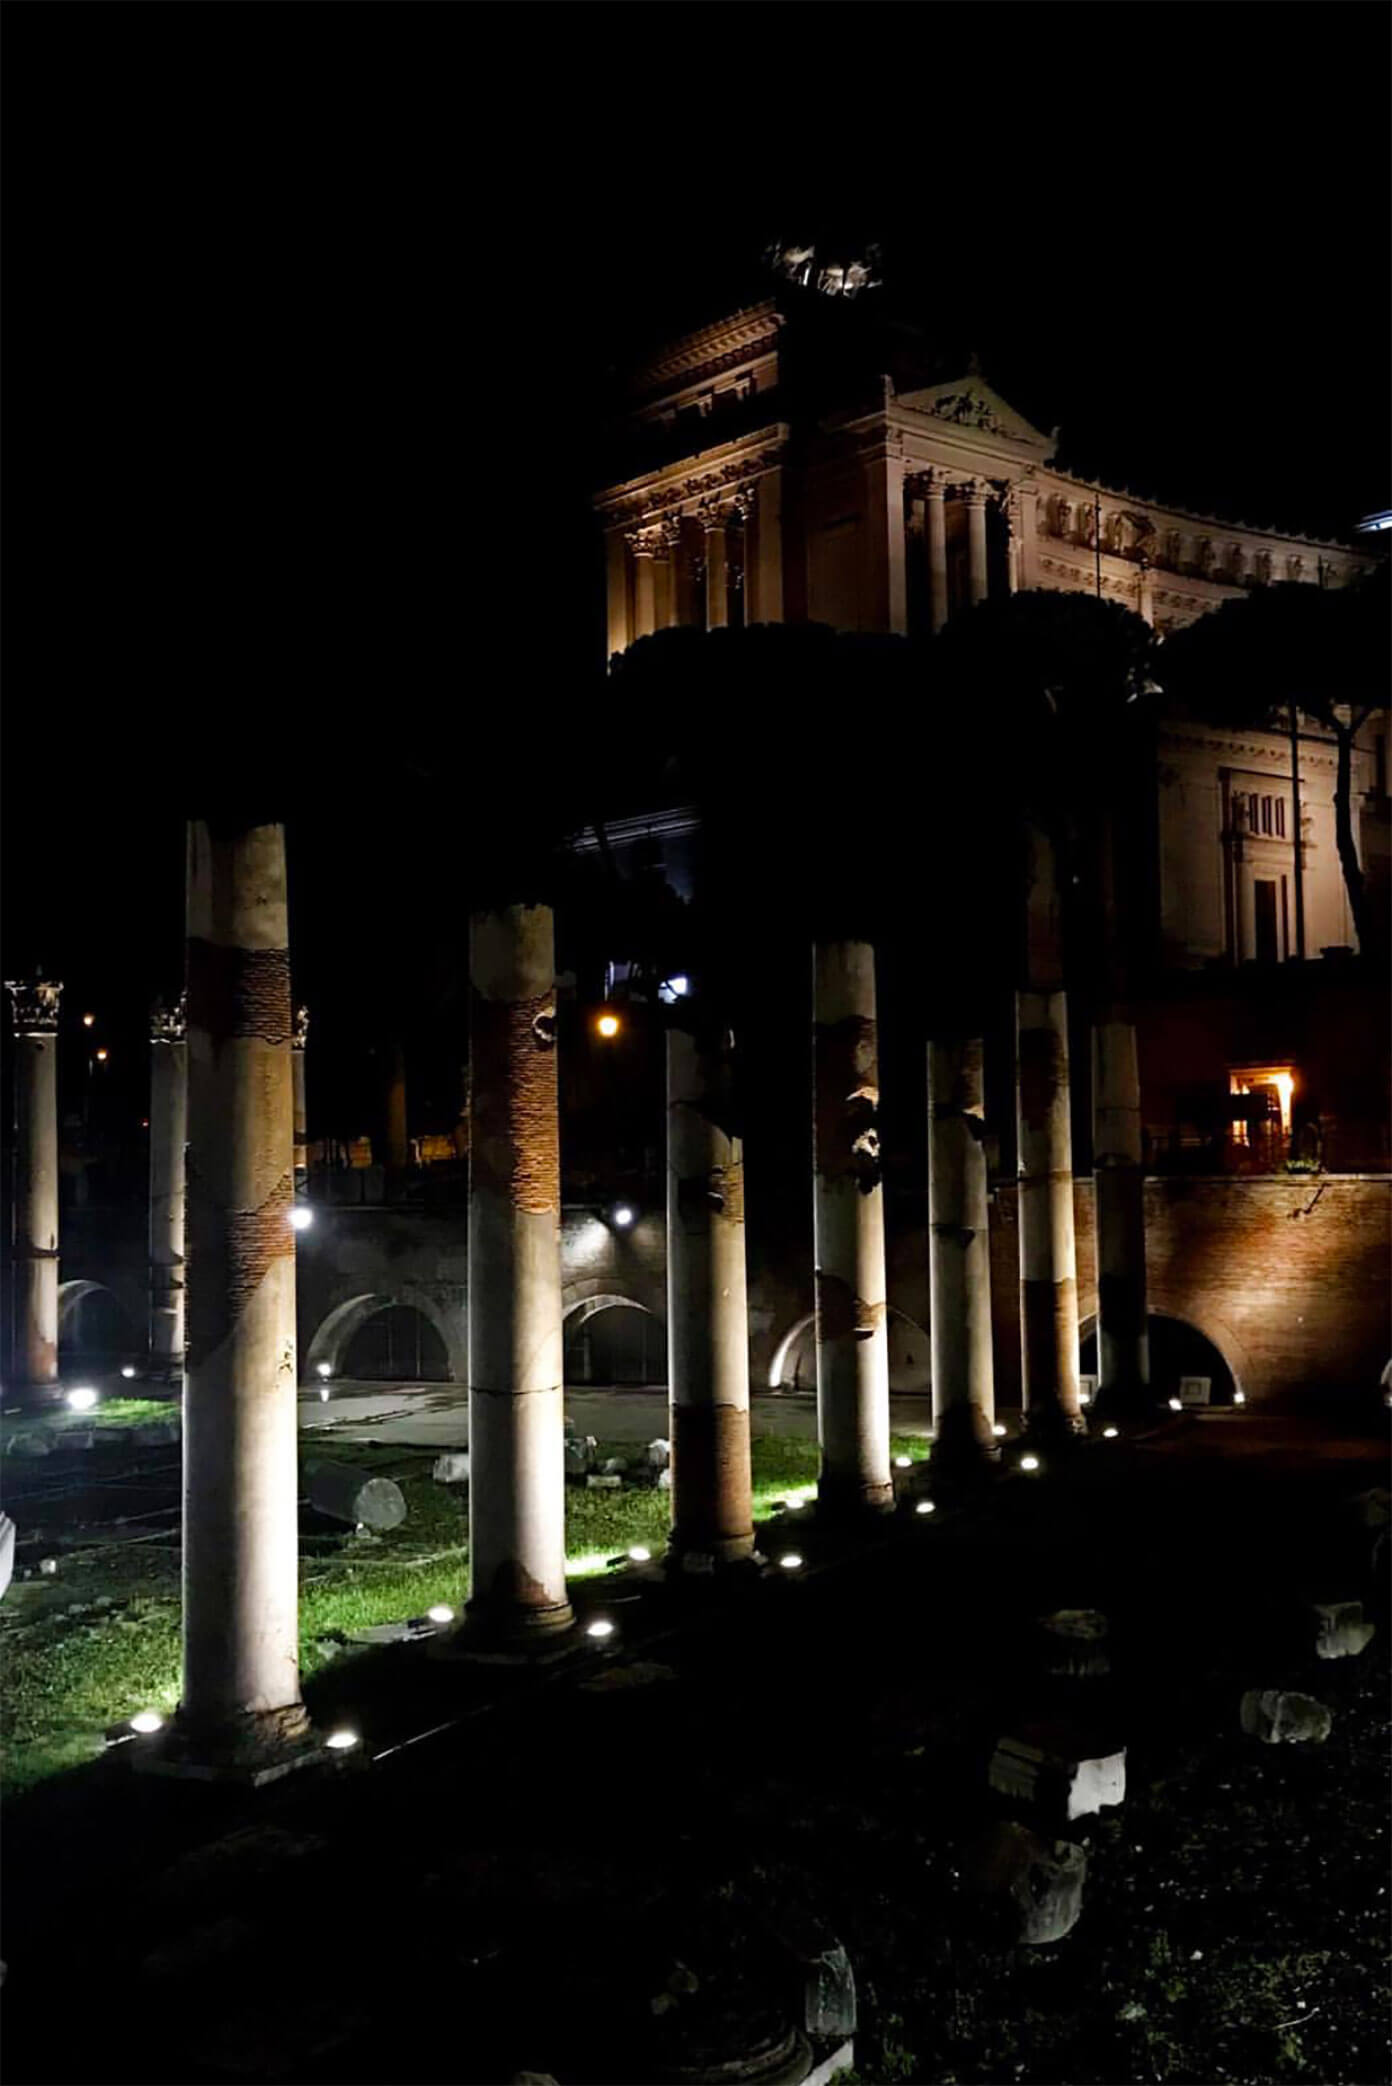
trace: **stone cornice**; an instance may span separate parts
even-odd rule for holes
[[[628,390],[634,399],[650,399],[666,389],[681,388],[775,347],[784,321],[774,299],[767,299],[668,343],[634,371]]]
[[[1249,729],[1226,732],[1210,726],[1186,724],[1183,720],[1163,720],[1160,727],[1161,741],[1172,749],[1184,749],[1223,756],[1226,761],[1242,758],[1275,763],[1275,779],[1290,779],[1290,748],[1288,736],[1278,731],[1255,733]],[[1301,774],[1309,770],[1335,771],[1337,765],[1337,751],[1333,742],[1313,741],[1301,733]]]
[[[603,526],[611,529],[651,523],[660,517],[690,505],[694,513],[697,504],[758,477],[781,461],[789,431],[785,424],[777,423],[737,442],[706,453],[705,457],[684,459],[680,464],[607,490],[594,502]]]
[[[1104,509],[1121,505],[1144,514],[1158,528],[1174,526],[1192,533],[1216,532],[1229,541],[1240,540],[1245,549],[1332,551],[1361,570],[1373,569],[1376,559],[1346,542],[1295,535],[1232,518],[1186,510],[1159,502],[1125,488],[1087,480],[1050,465],[1040,471],[1038,481],[1041,493],[1055,492],[1093,507],[1100,496]]]

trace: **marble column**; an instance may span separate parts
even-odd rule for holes
[[[468,1256],[470,1500],[470,1635],[484,1641],[526,1641],[572,1624],[565,1577],[563,1357],[560,1245],[560,1180],[553,914],[545,905],[513,905],[474,913],[470,925],[470,1005],[471,1105]]]
[[[940,475],[935,472],[929,474],[925,492],[925,535],[929,576],[931,629],[935,634],[945,626],[948,615],[948,578],[944,498],[946,487]]]
[[[764,471],[754,485],[742,486],[736,496],[745,520],[745,555],[746,621],[752,624],[784,621],[783,531],[783,470],[776,466]]]
[[[1030,1429],[1046,1435],[1083,1432],[1079,1390],[1077,1289],[1071,1142],[1067,999],[1063,984],[1061,923],[1052,839],[1035,824],[1028,833],[1025,983],[1016,995],[1018,1181],[1022,1351],[1025,1418]]]
[[[973,607],[984,601],[988,593],[986,518],[987,487],[981,480],[972,480],[965,491],[968,522],[969,601]]]
[[[634,568],[634,621],[633,636],[635,641],[654,633],[657,627],[656,583],[655,568],[656,542],[649,532],[636,533],[628,537]]]
[[[972,1461],[995,1454],[988,1189],[984,1113],[984,1048],[980,1038],[931,1040],[928,1047],[930,1299],[933,1410],[936,1459]]]
[[[14,1086],[13,1269],[13,1369],[17,1386],[37,1389],[58,1384],[59,1162],[57,1083],[57,1034],[62,983],[37,977],[5,984],[11,999],[15,1036]]]
[[[292,1043],[293,1146],[294,1184],[296,1198],[301,1200],[308,1192],[307,1083],[306,1051],[310,1017],[308,1007],[302,1004],[296,1011]]]
[[[727,1034],[675,1025],[667,1033],[667,1250],[673,1558],[684,1564],[725,1564],[753,1553],[743,1149],[732,1123],[731,1040]],[[682,1002],[681,1017],[702,1023],[700,1004]]]
[[[1148,1337],[1142,1124],[1136,1028],[1120,1008],[1108,1008],[1092,1030],[1094,1180],[1098,1290],[1098,1405],[1104,1414],[1139,1410],[1147,1399],[1150,1375]]]
[[[185,1350],[185,1162],[188,1114],[188,1092],[185,1000],[183,996],[172,1010],[159,1002],[152,1010],[149,1123],[149,1356],[155,1371],[183,1378]]]
[[[819,942],[814,949],[814,1225],[818,1426],[821,1460],[819,1502],[831,1511],[889,1508],[894,1503],[889,1453],[888,1363],[884,1220],[878,1123],[879,1094],[874,955],[871,945],[857,939]]]
[[[706,628],[713,629],[725,627],[728,623],[727,514],[723,509],[702,516],[705,550],[706,596]]]
[[[904,635],[907,631],[907,606],[905,472],[903,456],[887,445],[868,454],[863,463],[867,525],[865,547],[870,627]]]
[[[298,1670],[298,1481],[291,1014],[284,831],[279,823],[196,820],[189,823],[187,865],[188,1245],[183,1514],[183,1692],[172,1738],[187,1754],[229,1768],[256,1767],[307,1734]]]

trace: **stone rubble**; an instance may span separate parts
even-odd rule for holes
[[[966,1882],[969,1893],[991,1907],[1007,1923],[1016,1942],[1032,1947],[1060,1941],[1071,1931],[1081,1913],[1087,1862],[1083,1849],[1067,1841],[1049,1841],[1015,1821],[1000,1821],[978,1840],[967,1854]]]
[[[1311,1603],[1311,1611],[1315,1619],[1316,1633],[1315,1651],[1321,1661],[1361,1655],[1375,1634],[1375,1625],[1364,1620],[1362,1602],[1356,1600],[1332,1603]]]
[[[1316,1699],[1299,1693],[1272,1689],[1265,1690],[1251,1689],[1242,1696],[1240,1707],[1240,1721],[1243,1732],[1268,1744],[1291,1743],[1322,1744],[1332,1729],[1332,1712]]]

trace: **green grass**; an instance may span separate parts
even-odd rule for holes
[[[176,1516],[105,1532],[67,1551],[54,1539],[59,1576],[14,1584],[0,1609],[0,1653],[5,1669],[0,1735],[4,1747],[3,1786],[8,1794],[94,1756],[103,1729],[143,1708],[173,1709],[179,1688],[179,1556]],[[301,1674],[308,1680],[331,1659],[352,1656],[336,1640],[354,1630],[422,1614],[438,1602],[461,1608],[467,1585],[466,1515],[462,1493],[433,1482],[429,1452],[353,1445],[350,1459],[366,1471],[394,1478],[407,1498],[407,1518],[398,1528],[375,1536],[304,1529],[300,1549]],[[660,1557],[670,1525],[670,1494],[646,1486],[596,1492],[567,1486],[567,1565],[571,1579],[592,1578],[631,1545],[645,1545]],[[757,1438],[752,1445],[755,1521],[766,1521],[783,1501],[809,1496],[817,1475],[817,1447],[813,1441]],[[167,1415],[168,1406],[122,1399],[100,1409],[102,1422],[118,1407],[141,1419]],[[923,1442],[894,1441],[894,1453],[924,1453]],[[636,1454],[633,1444],[608,1444],[599,1453]]]
[[[87,1431],[100,1427],[133,1427],[179,1417],[178,1401],[120,1397],[101,1401],[88,1412],[73,1412],[62,1406],[22,1415],[12,1414],[0,1419],[0,1452],[7,1448],[17,1436],[37,1434],[54,1437],[49,1446],[61,1446],[56,1438],[69,1431]]]

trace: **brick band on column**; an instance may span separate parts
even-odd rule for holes
[[[298,1675],[296,1351],[292,1163],[291,1027],[284,837],[279,824],[217,825],[192,820],[188,835],[187,1049],[188,1053],[187,1351],[184,1474],[184,1679],[174,1739],[194,1755],[233,1767],[277,1753],[307,1732]]]
[[[751,1555],[754,1548],[749,1420],[749,1373],[743,1147],[731,1119],[732,1071],[729,1038],[706,1026],[672,1026],[667,1035],[667,1224],[670,1421],[672,1454],[672,1551],[676,1558],[728,1563]],[[700,1024],[700,1010],[687,1002],[683,1018]]]
[[[889,1457],[888,1365],[884,1227],[878,1122],[879,1093],[873,948],[860,941],[827,941],[814,949],[814,1222],[820,1502],[830,1509],[888,1508],[894,1503]]]
[[[523,1640],[568,1627],[573,1619],[566,1592],[559,1147],[553,919],[549,907],[516,905],[473,914],[470,931],[469,1423],[471,1458],[469,1635],[480,1639]]]

